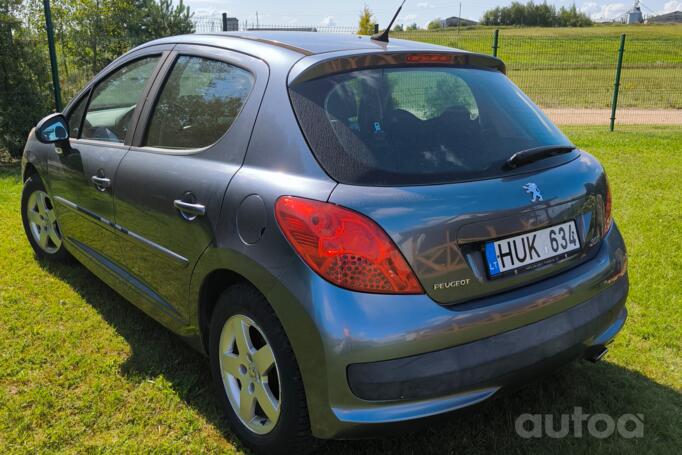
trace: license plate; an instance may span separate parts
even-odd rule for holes
[[[500,240],[485,243],[485,253],[490,277],[494,277],[513,270],[533,268],[544,263],[564,257],[569,253],[580,249],[580,243],[574,220],[565,223],[536,231]]]

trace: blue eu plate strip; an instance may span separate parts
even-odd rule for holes
[[[489,242],[485,244],[485,252],[488,265],[489,273],[490,276],[494,276],[500,273],[499,265],[497,260],[494,242]]]

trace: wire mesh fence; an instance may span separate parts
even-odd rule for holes
[[[392,37],[424,42],[476,52],[496,55],[506,63],[508,76],[559,125],[608,125],[613,115],[614,89],[621,35],[617,27],[600,30],[570,29],[566,30],[504,29],[498,31],[496,40],[494,29],[465,27],[439,30],[409,30],[392,32]],[[615,125],[636,124],[657,124],[682,125],[682,34],[663,33],[637,33],[626,37],[615,117]],[[237,26],[238,30],[293,30],[314,32],[356,34],[356,27],[244,24]],[[221,17],[202,17],[195,20],[197,33],[218,31],[221,24]]]
[[[306,25],[298,24],[288,24],[284,25],[270,24],[246,24],[241,30],[254,31],[258,30],[273,31],[300,31],[325,33],[348,34],[356,34],[357,30],[355,27],[343,26]]]
[[[500,30],[495,47],[494,30],[484,29],[403,32],[393,34],[397,37],[496,55],[506,63],[508,76],[559,124],[609,124],[612,113],[614,87],[621,36],[615,28],[607,33],[585,33],[579,30],[552,36],[552,28],[541,34],[536,30],[525,31],[521,29]],[[648,36],[644,34],[626,35],[615,124],[682,124],[682,37]]]
[[[233,18],[211,15],[209,16],[195,16],[192,20],[195,26],[195,33],[210,33],[222,31],[223,21],[226,21],[225,27],[226,31],[280,30],[285,31],[299,31],[346,34],[356,34],[357,28],[352,26],[322,25],[290,24],[264,24],[253,22],[243,21],[241,22]]]
[[[603,28],[586,31],[582,29],[500,29],[496,42],[494,29],[464,27],[460,29],[394,31],[391,37],[424,42],[481,53],[495,54],[505,62],[508,76],[559,125],[609,125],[612,114],[614,86],[620,39],[618,27]],[[646,124],[682,125],[682,33],[656,34],[639,33],[626,36],[615,125]],[[68,101],[110,60],[127,50],[126,43],[108,43],[105,37],[96,37],[101,43],[88,43],[87,52],[72,52],[79,43],[72,43],[60,35],[58,27],[55,32],[56,49],[63,100]],[[227,26],[228,30],[287,30],[320,33],[355,34],[357,28],[340,26],[260,24],[240,22],[218,15],[193,17],[196,34],[220,32]],[[35,41],[35,49],[48,61],[46,40]],[[100,49],[100,53],[93,53],[92,49]]]
[[[215,15],[209,15],[205,16],[193,16],[192,21],[195,28],[195,32],[200,33],[211,33],[216,32],[223,31],[223,20],[221,16]]]

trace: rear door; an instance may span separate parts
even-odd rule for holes
[[[56,149],[48,158],[48,170],[50,187],[59,212],[60,227],[66,239],[102,264],[108,264],[117,249],[114,225],[115,221],[113,195],[116,185],[116,172],[132,141],[133,129],[141,108],[141,104],[157,70],[166,54],[168,47],[157,47],[132,54],[92,85],[68,111],[71,149]]]
[[[133,146],[119,166],[115,193],[117,222],[125,233],[123,245],[116,260],[134,276],[138,289],[156,309],[175,317],[187,317],[185,305],[192,270],[201,254],[214,239],[224,196],[231,179],[242,163],[268,75],[267,65],[260,60],[232,51],[200,46],[178,45],[168,60],[143,110]]]

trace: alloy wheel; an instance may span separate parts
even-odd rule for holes
[[[36,243],[43,252],[50,254],[54,254],[59,250],[62,244],[62,236],[57,222],[55,209],[47,193],[41,190],[37,190],[32,193],[29,198],[26,210],[30,231]]]
[[[279,419],[281,410],[281,397],[279,371],[273,351],[263,332],[255,322],[245,315],[238,314],[230,317],[225,323],[221,332],[219,348],[219,358],[222,382],[233,410],[243,424],[251,431],[257,434],[266,434],[273,430]]]

